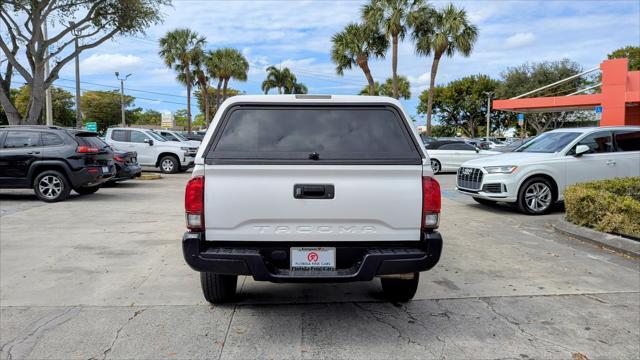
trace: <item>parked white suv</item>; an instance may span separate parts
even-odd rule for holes
[[[572,184],[610,178],[640,176],[640,127],[634,126],[616,127],[572,128],[554,130],[543,134],[528,142],[514,152],[469,161],[464,163],[457,173],[457,188],[459,192],[472,196],[478,203],[489,204],[499,201],[513,203],[523,212],[529,214],[542,214],[548,212],[554,202],[562,200],[565,187]]]
[[[161,129],[162,130],[153,130],[169,141],[178,142],[182,143],[185,146],[192,148],[196,148],[196,149],[200,146],[201,142],[200,141],[192,140],[187,139],[184,135],[177,131]]]
[[[174,173],[186,170],[194,165],[194,157],[198,148],[188,146],[180,142],[175,142],[169,141],[164,138],[150,129],[138,128],[108,128],[105,137],[105,141],[115,149],[123,151],[136,151],[138,163],[143,166],[157,167],[164,173]]]
[[[183,236],[183,251],[186,262],[201,275],[202,288],[206,300],[213,303],[231,300],[236,292],[237,275],[249,275],[259,281],[286,282],[334,282],[367,281],[379,276],[386,296],[399,302],[413,298],[418,285],[419,272],[429,270],[439,261],[443,240],[437,231],[440,209],[440,189],[421,141],[410,120],[398,101],[390,98],[366,96],[283,95],[278,96],[235,96],[225,101],[217,112],[198,152],[192,177],[186,186],[185,205],[188,231]]]

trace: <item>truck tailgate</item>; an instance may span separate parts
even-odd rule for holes
[[[206,240],[213,241],[407,241],[420,239],[422,192],[421,185],[422,165],[360,165],[356,166],[326,165],[205,165],[205,210]],[[303,199],[294,197],[294,185],[315,184],[333,185],[334,193],[332,199]]]

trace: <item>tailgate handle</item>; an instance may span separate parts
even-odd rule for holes
[[[294,198],[299,199],[334,199],[334,185],[328,184],[294,184]]]

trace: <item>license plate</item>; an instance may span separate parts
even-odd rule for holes
[[[102,169],[103,173],[109,173],[109,167],[107,166],[103,166]]]
[[[290,264],[291,270],[334,270],[336,266],[336,251],[334,247],[295,247],[290,249]]]

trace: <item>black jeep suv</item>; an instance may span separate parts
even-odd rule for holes
[[[96,192],[101,184],[116,175],[112,149],[93,132],[48,126],[9,126],[0,128],[0,188],[33,188],[37,197],[46,202],[64,201],[72,189],[82,195]]]

